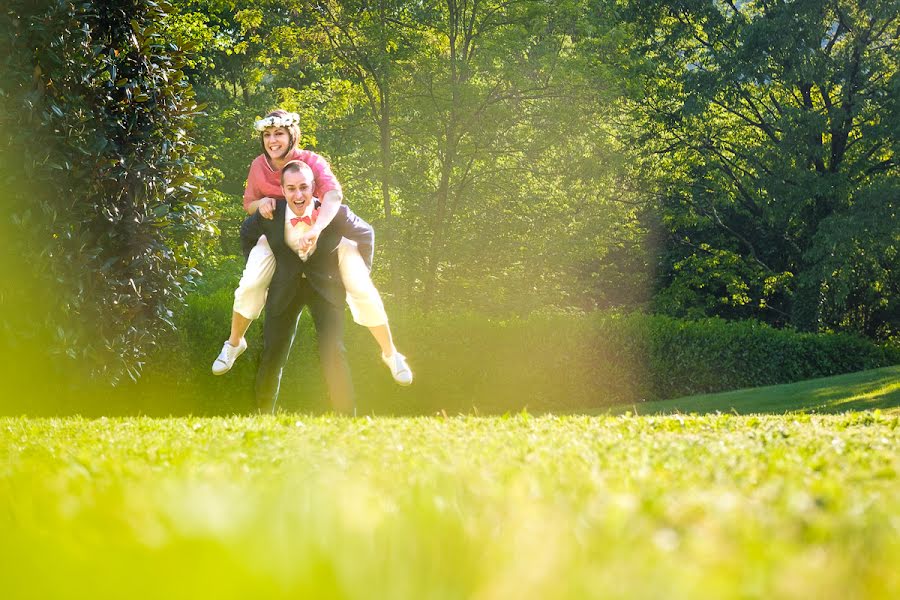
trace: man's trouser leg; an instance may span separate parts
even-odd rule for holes
[[[292,346],[303,304],[299,293],[286,308],[277,314],[273,314],[266,310],[264,329],[264,341],[256,381],[256,394],[257,406],[260,413],[274,413],[278,395],[283,369]]]
[[[332,406],[336,412],[353,415],[355,410],[354,391],[349,368],[346,359],[343,341],[344,321],[344,306],[336,307],[317,294],[313,294],[308,303],[317,333],[320,359],[330,396]]]

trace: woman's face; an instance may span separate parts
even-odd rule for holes
[[[269,127],[264,130],[263,135],[263,142],[265,150],[270,158],[281,158],[289,148],[290,140],[290,136],[288,130],[283,127]]]

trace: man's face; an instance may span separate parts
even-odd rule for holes
[[[282,185],[282,191],[288,206],[293,213],[297,216],[302,216],[305,210],[307,205],[311,200],[313,196],[313,181],[312,174],[308,171],[303,170],[299,171],[291,171],[284,174]]]

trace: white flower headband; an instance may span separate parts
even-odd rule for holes
[[[257,131],[261,132],[270,127],[288,127],[292,125],[299,125],[300,119],[299,115],[296,113],[288,113],[283,116],[271,116],[255,121],[254,127]]]

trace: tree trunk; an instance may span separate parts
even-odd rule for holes
[[[819,332],[819,326],[821,306],[820,276],[812,268],[799,274],[792,304],[791,313],[791,324],[800,331],[815,333]]]
[[[435,199],[435,208],[432,220],[432,237],[428,255],[423,303],[423,307],[427,310],[433,306],[437,285],[437,268],[443,256],[447,226],[451,176],[457,160],[457,115],[451,107],[450,120],[448,124],[445,150],[441,164],[441,176]],[[457,90],[454,89],[454,98]]]
[[[390,98],[388,94],[389,81],[386,75],[382,81],[381,98],[382,110],[379,124],[380,134],[381,168],[382,166],[381,182],[383,201],[383,207],[386,220],[390,223],[392,216],[391,188],[392,178],[392,151],[391,147],[392,139],[390,104]]]

